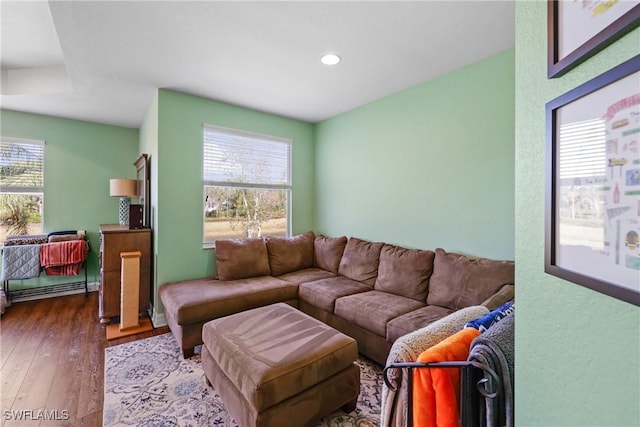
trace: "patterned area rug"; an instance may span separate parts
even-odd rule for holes
[[[171,334],[162,335],[105,349],[105,366],[103,426],[201,426],[234,427],[238,426],[225,409],[216,390],[206,384],[198,348],[195,356],[187,360],[183,359],[179,346]],[[361,357],[357,362],[361,369],[361,390],[356,410],[347,414],[339,410],[315,423],[313,427],[327,426],[366,427],[379,425],[382,376],[381,368],[373,362]]]

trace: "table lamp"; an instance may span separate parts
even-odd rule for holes
[[[130,197],[133,197],[137,195],[137,180],[133,179],[110,179],[110,196],[115,197],[120,197],[119,212],[119,225],[128,225],[129,221],[129,215]]]

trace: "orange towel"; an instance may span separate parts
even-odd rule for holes
[[[418,427],[459,427],[459,404],[460,372],[458,368],[422,368],[414,370],[413,409],[413,426]],[[462,330],[421,353],[416,361],[426,363],[433,362],[466,361],[469,354],[471,342],[481,333],[476,329],[468,327]]]
[[[88,247],[85,240],[68,241],[43,244],[41,244],[40,259],[41,266],[45,268],[45,272],[49,275],[78,275],[83,262],[87,259]]]

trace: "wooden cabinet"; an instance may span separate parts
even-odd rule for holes
[[[130,229],[125,225],[100,225],[100,244],[99,263],[100,273],[99,312],[100,322],[104,324],[110,323],[112,317],[120,316],[121,272],[121,261],[120,252],[141,251],[140,268],[139,313],[145,316],[150,306],[151,260],[151,229]]]

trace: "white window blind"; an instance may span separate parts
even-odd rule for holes
[[[281,236],[290,235],[290,198],[292,190],[291,170],[292,140],[209,125],[204,124],[203,132],[203,247],[214,247],[215,240],[248,237]]]
[[[24,194],[29,193],[43,193],[44,189],[44,141],[31,140],[15,138],[1,137],[0,142],[0,165],[1,169],[0,178],[0,191],[3,193]]]
[[[209,125],[204,125],[203,167],[203,180],[205,185],[231,185],[243,187],[283,189],[291,189],[291,140],[257,134]]]
[[[595,177],[605,176],[607,164],[606,161],[606,127],[603,119],[595,119],[581,122],[571,123],[561,126],[560,131],[559,157],[560,163],[560,179]]]

